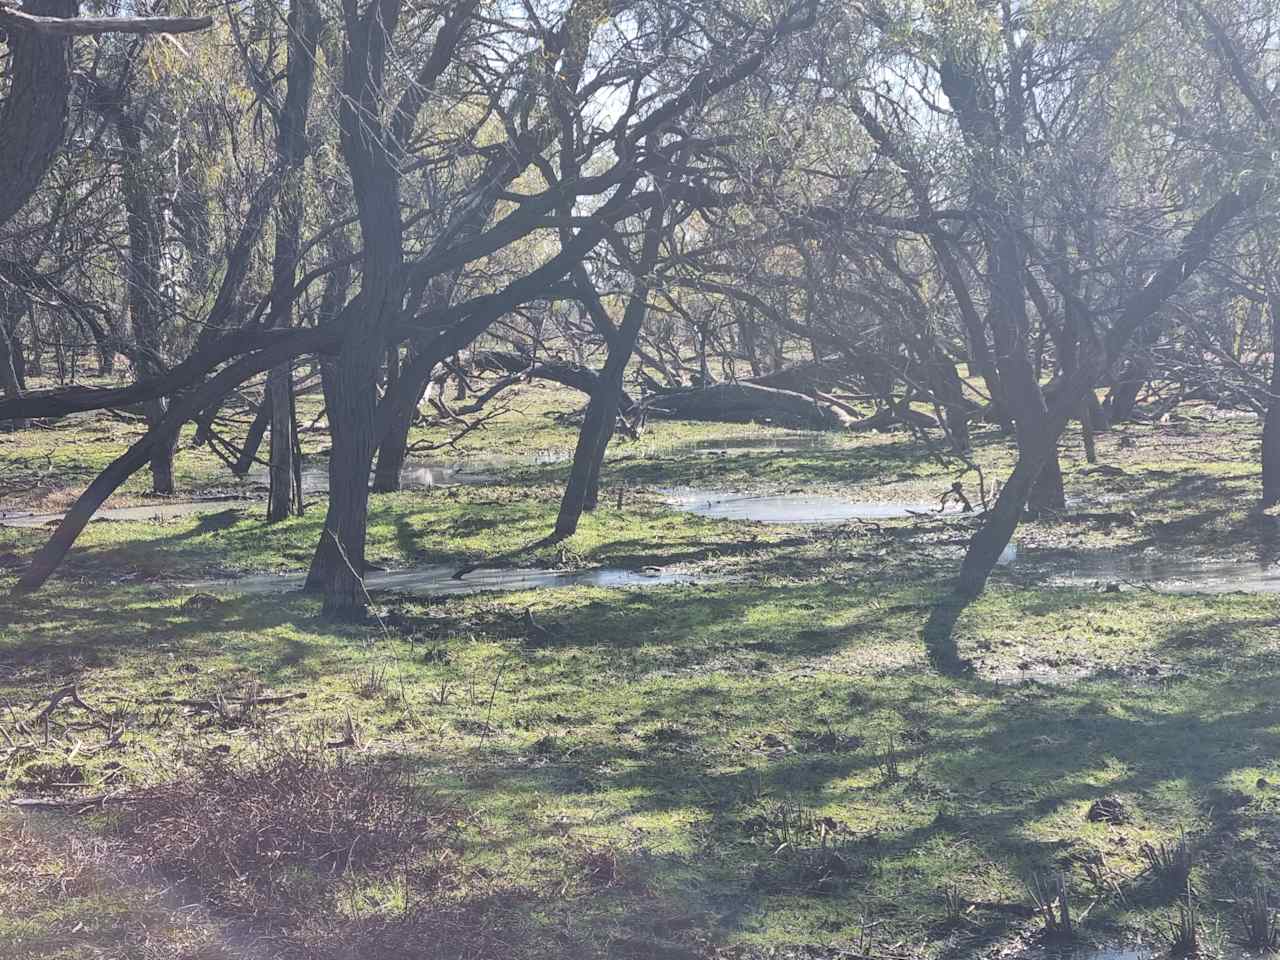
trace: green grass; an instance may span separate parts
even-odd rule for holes
[[[300,596],[231,598],[201,610],[182,606],[198,577],[305,566],[318,534],[319,512],[268,529],[246,512],[160,524],[92,524],[67,569],[42,593],[0,606],[0,725],[0,795],[35,795],[70,777],[84,794],[190,780],[209,756],[252,757],[267,744],[341,736],[349,716],[364,758],[399,758],[412,768],[426,795],[465,811],[448,847],[450,884],[432,889],[392,868],[355,872],[314,904],[345,923],[399,922],[411,901],[467,910],[471,921],[502,933],[508,957],[768,956],[805,947],[930,957],[1017,946],[1035,936],[1027,884],[1062,871],[1089,938],[1109,941],[1152,929],[1175,910],[1175,896],[1144,874],[1143,844],[1189,839],[1202,915],[1226,934],[1241,884],[1258,877],[1280,890],[1280,646],[1280,602],[1260,595],[1184,596],[1043,588],[1003,579],[959,615],[947,638],[925,642],[926,621],[945,592],[967,521],[900,522],[816,530],[705,521],[669,511],[653,489],[681,482],[911,499],[945,488],[964,468],[940,463],[901,436],[841,437],[831,450],[658,460],[662,450],[718,434],[706,426],[662,425],[650,456],[622,444],[607,467],[605,505],[563,549],[533,555],[533,562],[627,566],[674,563],[738,579],[644,591],[573,589],[435,599],[375,598],[382,623],[340,627],[321,620],[318,600]],[[1123,474],[1088,473],[1072,442],[1064,460],[1069,491],[1109,498],[1095,510],[1136,510],[1136,524],[1051,519],[1024,527],[1023,542],[1051,547],[1176,545],[1185,552],[1250,552],[1266,544],[1266,525],[1250,512],[1256,430],[1232,422],[1133,428],[1134,448],[1112,433],[1102,440],[1103,459]],[[551,529],[562,465],[513,468],[489,485],[374,498],[369,557],[387,565],[472,561],[530,543]],[[32,932],[116,927],[126,906],[97,887],[26,896],[18,879],[0,871],[0,951]],[[147,701],[241,694],[255,684],[308,697],[255,712],[245,725]],[[47,742],[32,717],[54,689],[72,682],[99,717],[60,708]],[[551,395],[525,413],[549,447],[573,435],[550,419]],[[1121,826],[1088,821],[1090,804],[1114,793],[1132,816]],[[996,476],[1011,459],[1003,442],[983,434],[975,457]],[[74,835],[114,835],[110,814],[60,826]],[[515,442],[497,424],[466,453],[476,458]],[[39,532],[4,531],[0,551],[33,549]],[[50,874],[74,870],[75,860],[55,849],[47,853]],[[947,924],[946,889],[966,904],[963,922]],[[969,671],[939,670],[938,641]],[[551,637],[529,637],[526,609]],[[24,955],[61,956],[49,945]]]

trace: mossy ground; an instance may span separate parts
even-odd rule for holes
[[[976,477],[898,434],[844,437],[814,450],[708,455],[687,452],[694,441],[788,433],[745,425],[655,424],[641,444],[618,444],[606,472],[604,507],[563,547],[532,555],[541,564],[681,565],[735,579],[637,592],[582,588],[435,599],[376,597],[380,621],[335,627],[307,596],[246,597],[184,607],[197,578],[306,566],[323,511],[267,529],[253,507],[167,523],[93,523],[65,569],[41,594],[0,605],[0,796],[73,796],[188,780],[207,756],[250,756],[264,744],[341,736],[349,717],[363,757],[403,759],[434,795],[465,811],[446,885],[417,890],[395,870],[356,872],[317,906],[354,921],[396,923],[413,897],[470,905],[476,921],[505,931],[504,956],[663,957],[839,955],[938,957],[1003,952],[1034,936],[1027,885],[1037,876],[1064,875],[1087,938],[1106,940],[1148,934],[1173,913],[1179,890],[1146,873],[1143,847],[1187,837],[1194,854],[1192,880],[1206,925],[1229,934],[1234,900],[1255,880],[1280,893],[1280,603],[1263,595],[1186,596],[1048,588],[1005,574],[939,638],[929,631],[971,520],[913,520],[818,529],[699,520],[668,509],[657,488],[689,484],[767,491],[820,490],[862,499],[935,499],[958,477],[971,489]],[[1253,555],[1271,549],[1271,521],[1255,513],[1257,424],[1207,419],[1122,429],[1101,437],[1102,470],[1087,466],[1073,438],[1063,458],[1074,513],[1134,511],[1134,521],[1052,518],[1023,526],[1021,542],[1051,547],[1176,548],[1184,554]],[[0,819],[4,844],[39,867],[0,870],[0,957],[235,955],[212,914],[196,923],[158,900],[122,897],[119,882],[85,881],[84,844],[114,844],[111,814],[41,823],[39,856],[24,814]],[[384,565],[474,561],[531,543],[551,528],[563,464],[504,468],[491,483],[374,498],[369,558]],[[578,403],[571,395],[534,387],[517,398],[520,412],[464,439],[448,458],[572,448],[574,432],[551,416]],[[0,452],[10,463],[48,452],[62,471],[99,467],[127,434],[88,418],[9,437]],[[308,695],[236,721],[148,701],[240,694],[254,686]],[[69,683],[99,715],[61,707],[47,733],[31,720],[52,691]],[[974,454],[990,482],[1012,462],[1005,440],[984,431]],[[180,477],[201,490],[219,484],[207,455],[182,452]],[[1130,816],[1121,825],[1089,821],[1092,802],[1116,794]],[[29,554],[41,532],[2,531],[0,553]],[[960,917],[948,913],[945,890],[965,904]],[[526,610],[548,633],[532,637]]]

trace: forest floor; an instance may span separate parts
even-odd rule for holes
[[[183,492],[247,498],[192,517],[91,524],[59,574],[36,596],[0,600],[0,800],[65,801],[65,807],[0,811],[0,957],[772,958],[1030,956],[1045,948],[1034,890],[1064,882],[1080,941],[1160,947],[1190,890],[1205,945],[1224,949],[1242,932],[1238,916],[1257,888],[1280,896],[1280,598],[1236,591],[1191,594],[1125,574],[1126,562],[1270,565],[1280,547],[1277,521],[1257,512],[1259,424],[1198,409],[1161,424],[1131,425],[1099,435],[1100,465],[1088,466],[1074,436],[1062,456],[1069,508],[1021,527],[1016,561],[998,571],[985,595],[962,610],[946,602],[972,516],[918,513],[818,526],[701,517],[679,509],[671,491],[841,498],[863,504],[936,504],[955,480],[978,502],[978,472],[939,458],[905,433],[829,437],[748,425],[652,423],[641,441],[616,443],[604,473],[601,507],[566,544],[522,553],[520,566],[679,571],[695,582],[630,590],[587,586],[443,596],[376,592],[368,624],[327,624],[311,596],[236,592],[235,577],[305,569],[323,521],[323,494],[311,495],[306,516],[266,528],[257,487],[232,481],[208,451],[180,451]],[[491,562],[550,531],[576,430],[554,416],[580,404],[575,395],[531,385],[488,428],[420,458],[472,464],[474,482],[373,497],[369,560],[389,569]],[[137,424],[89,415],[0,437],[1,510],[58,511],[139,430]],[[0,590],[6,590],[48,530],[0,528]],[[976,435],[974,458],[988,485],[1013,462],[1008,441],[990,429]],[[114,503],[152,503],[139,476]],[[324,467],[321,431],[305,435],[310,463]],[[448,441],[440,429],[414,435],[424,446]],[[1056,574],[1078,568],[1103,572],[1063,581]]]

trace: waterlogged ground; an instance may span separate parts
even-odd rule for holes
[[[373,497],[369,549],[375,616],[362,626],[325,623],[315,599],[290,591],[319,537],[324,485],[310,487],[308,515],[268,528],[252,498],[185,515],[91,524],[66,567],[42,594],[0,604],[0,797],[62,801],[107,795],[104,805],[0,814],[0,957],[869,957],[1048,956],[1031,890],[1063,878],[1078,936],[1114,957],[1158,956],[1190,883],[1204,944],[1224,944],[1240,932],[1236,915],[1255,890],[1280,895],[1280,600],[1262,591],[1279,538],[1271,518],[1255,513],[1257,424],[1208,416],[1104,434],[1100,466],[1087,466],[1072,440],[1064,458],[1070,510],[1022,526],[1016,557],[970,607],[944,603],[959,552],[977,522],[971,514],[934,512],[956,479],[976,506],[1012,461],[1002,438],[979,434],[972,468],[938,459],[900,434],[828,437],[763,428],[661,423],[610,452],[600,509],[568,543],[519,552],[550,530],[574,430],[553,418],[578,398],[537,387],[520,396],[516,412],[429,460],[479,479]],[[3,508],[60,512],[82,474],[111,457],[88,441],[103,424],[71,420],[0,443],[10,467],[50,454],[43,492],[6,499]],[[672,491],[697,489],[700,503],[803,500],[865,512],[766,518],[696,509]],[[47,529],[0,530],[0,587],[9,585]],[[193,496],[224,494],[232,485],[201,453],[183,452],[179,470]],[[308,435],[311,465],[323,467],[324,436]],[[80,703],[64,696],[43,719],[52,694],[74,684]],[[134,485],[118,505],[146,502]],[[1223,589],[1194,593],[1205,576]],[[455,582],[452,570],[486,564]]]

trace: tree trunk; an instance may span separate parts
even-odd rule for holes
[[[1267,509],[1280,503],[1280,289],[1271,289],[1268,293],[1269,308],[1272,328],[1272,365],[1267,412],[1265,417],[1262,441],[1262,473],[1263,487],[1262,506]]]
[[[592,397],[580,432],[568,481],[561,502],[554,533],[555,539],[563,539],[575,534],[583,512],[594,510],[598,502],[599,475],[604,456],[614,431],[622,391],[621,376],[617,375],[616,382],[607,365],[596,394]],[[626,360],[617,365],[625,370]]]
[[[1082,430],[1082,439],[1085,451],[1087,463],[1091,465],[1097,464],[1098,460],[1095,438],[1095,434],[1093,418],[1093,406],[1096,400],[1091,391],[1090,396],[1086,398],[1081,407],[1080,419]]]
[[[293,486],[295,438],[294,434],[292,368],[290,363],[271,369],[268,375],[264,406],[270,409],[270,441],[268,522],[273,523],[286,519],[293,514]]]
[[[598,502],[599,475],[608,444],[612,437],[624,391],[624,377],[648,310],[648,301],[652,286],[652,273],[660,251],[665,213],[663,202],[659,198],[651,207],[645,229],[643,246],[637,262],[635,282],[620,325],[615,329],[585,268],[575,270],[575,282],[584,295],[597,327],[612,331],[606,362],[592,395],[579,437],[569,478],[561,503],[553,536],[560,540],[574,535],[583,511],[594,510]]]
[[[27,30],[13,30],[6,38],[9,49],[7,93],[0,107],[0,170],[0,227],[19,211],[37,188],[61,147],[65,133],[72,82],[70,58],[71,39],[67,36]],[[20,9],[29,14],[62,18],[76,17],[79,5],[73,0],[26,0]]]
[[[306,590],[323,593],[325,615],[346,620],[362,614],[367,602],[363,584],[370,471],[374,448],[375,385],[382,353],[381,344],[351,338],[335,362],[326,366],[324,377],[325,395],[332,440],[329,468],[329,498],[324,527],[306,580]]]
[[[434,368],[423,370],[414,375],[406,364],[397,386],[397,400],[386,435],[382,439],[378,450],[373,482],[373,491],[379,493],[395,492],[401,489],[401,478],[407,456],[408,440],[415,412],[422,398],[431,385]]]
[[[22,395],[22,389],[17,377],[14,361],[14,351],[4,322],[0,319],[0,395],[8,397],[17,397]],[[7,422],[4,426],[5,431],[18,431],[26,428],[27,424],[25,420],[14,420]]]
[[[1057,432],[1052,438],[1032,446],[1020,447],[1018,460],[1014,469],[982,526],[972,537],[962,564],[956,591],[964,597],[975,597],[981,593],[991,572],[996,566],[1009,543],[1021,519],[1032,490],[1043,467],[1056,447],[1057,437]]]
[[[162,495],[172,495],[177,491],[174,476],[174,458],[179,438],[179,433],[176,429],[158,438],[151,452],[150,466],[152,477],[152,492]],[[146,404],[146,415],[149,426],[155,427],[167,415],[168,403],[163,400],[155,400]]]
[[[1065,509],[1066,504],[1060,463],[1055,445],[1054,451],[1046,460],[1032,488],[1028,502],[1028,511],[1035,516],[1046,511],[1060,511]]]
[[[162,283],[161,251],[164,241],[162,222],[156,206],[157,184],[154,171],[144,151],[142,122],[131,112],[127,90],[114,91],[106,109],[113,120],[125,157],[121,167],[121,185],[127,216],[128,248],[127,271],[129,310],[138,352],[139,377],[159,376],[163,371],[163,347],[161,327],[165,311],[161,293]],[[172,434],[160,437],[152,448],[150,460],[154,494],[169,495],[175,493],[173,459],[178,440],[176,429]],[[145,406],[148,424],[153,427],[163,420],[168,410],[165,400],[156,400]]]
[[[243,446],[235,464],[231,468],[237,476],[243,477],[249,472],[257,458],[261,443],[271,422],[272,408],[264,395],[263,401],[259,406],[251,423]]]
[[[1110,422],[1115,423],[1129,422],[1133,417],[1138,396],[1147,380],[1147,372],[1145,365],[1134,360],[1127,363],[1108,394],[1106,408]]]

